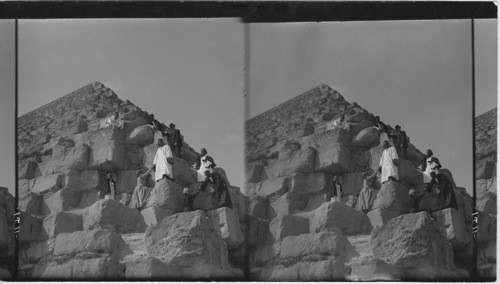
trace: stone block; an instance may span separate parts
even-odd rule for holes
[[[313,195],[319,193],[324,192],[331,187],[333,183],[331,175],[324,173],[311,173],[307,174],[299,173],[293,173],[287,180],[287,187],[289,192],[296,194],[306,194]]]
[[[416,170],[414,166],[410,161],[399,158],[400,164],[398,168],[399,181],[403,184],[409,187],[415,187],[421,184],[422,184],[423,180],[422,172]]]
[[[100,193],[101,192],[97,190],[93,190],[91,191],[83,192],[82,195],[81,199],[78,205],[77,204],[77,208],[86,208],[93,205],[96,202],[101,199]]]
[[[303,196],[294,194],[289,192],[287,192],[275,200],[270,202],[270,206],[268,209],[268,217],[273,218],[279,215],[285,215],[292,214],[304,209],[306,207],[308,200],[307,198],[303,198]]]
[[[20,166],[18,174],[18,179],[33,179],[34,177],[35,171],[37,167],[37,163],[33,161],[27,161],[24,165]]]
[[[280,215],[271,221],[269,225],[269,229],[274,238],[275,242],[283,239],[288,236],[295,236],[309,233],[309,219],[301,217],[292,215]]]
[[[184,199],[183,190],[180,185],[170,180],[166,179],[162,179],[156,183],[154,188],[152,189],[151,194],[146,207],[154,206],[155,205],[161,208],[173,210],[177,212],[183,211],[184,207]],[[195,200],[199,198],[201,194],[200,193]]]
[[[232,249],[236,248],[242,244],[244,240],[244,235],[241,228],[239,220],[239,216],[231,209],[227,207],[222,207],[217,209],[209,211],[207,213],[211,220],[215,229],[215,230],[226,244],[228,249]]]
[[[335,231],[339,231],[346,235],[366,234],[370,232],[372,228],[370,221],[364,213],[349,207],[335,200],[333,200],[322,205],[317,209],[313,211],[310,217],[310,232]]]
[[[46,257],[52,254],[53,250],[49,246],[48,242],[35,242],[33,243],[29,243],[27,247],[24,249],[20,250],[19,257],[20,261],[26,263],[38,263],[41,259]]]
[[[20,222],[19,237],[19,241],[21,244],[35,242],[39,240],[41,235],[42,225],[42,220],[32,216],[29,214],[24,212],[20,212]]]
[[[86,209],[83,218],[83,224],[84,230],[107,229],[122,233],[143,232],[146,226],[143,216],[136,210],[123,205],[117,201],[109,199],[107,200],[103,199],[98,201]]]
[[[281,249],[281,242],[278,242],[271,245],[266,245],[258,247],[257,249],[249,254],[249,259],[250,265],[255,266],[261,267],[264,266],[270,261],[279,257]]]
[[[496,241],[489,241],[491,242],[484,243],[479,245],[478,248],[477,252],[478,256],[478,262],[489,263],[496,263]]]
[[[344,174],[344,181],[342,187],[343,195],[346,196],[346,195],[359,194],[359,193],[363,187],[363,180],[364,182],[363,173],[361,172],[356,172],[354,173],[350,173]]]
[[[74,259],[70,259],[65,262],[60,262],[52,261],[38,265],[36,265],[32,276],[36,278],[66,279],[79,280],[97,279],[101,281],[104,279],[116,279],[119,273],[119,262],[116,258],[105,256],[107,257],[82,259],[78,258]]]
[[[248,221],[249,222],[243,223],[244,228],[243,231],[245,234],[247,242],[250,246],[271,245],[274,243],[274,238],[270,231],[269,226],[269,221],[251,216],[249,216]]]
[[[162,263],[161,261],[154,257],[142,257],[125,262],[125,278],[130,279],[160,279],[164,280],[171,279],[176,279],[180,276],[179,268],[175,266]]]
[[[56,153],[48,160],[44,162],[39,165],[40,170],[43,175],[48,175],[64,171],[69,169],[80,170],[85,170],[88,168],[88,164],[90,149],[86,143],[81,145],[76,145],[72,147],[68,148],[64,147],[60,152]]]
[[[351,144],[354,147],[360,147],[371,148],[379,145],[380,141],[380,135],[378,129],[372,126],[370,126],[360,131],[357,135],[353,137]]]
[[[390,180],[383,184],[377,194],[376,198],[372,207],[372,209],[383,208],[387,210],[394,211],[398,211],[402,213],[407,213],[410,209],[410,204],[409,189],[402,185],[401,183]]]
[[[155,206],[154,206],[149,207],[144,209],[140,212],[143,217],[145,222],[147,226],[154,225],[159,223],[165,218],[174,214],[175,214],[174,210],[168,209],[163,209],[159,207]]]
[[[272,266],[266,266],[255,280],[264,281],[322,281],[343,280],[346,269],[345,265],[342,261],[334,259],[329,259],[327,260],[299,262],[289,265],[280,264]]]
[[[379,226],[379,227],[384,225],[390,220],[401,215],[402,214],[398,211],[392,211],[381,208],[377,208],[377,209],[371,211],[367,213],[367,216],[370,220],[370,222],[373,228]]]
[[[70,233],[75,231],[79,231],[83,230],[82,217],[78,215],[67,212],[58,212],[53,215],[50,215],[44,218],[42,236],[43,240],[55,238],[59,233]]]
[[[193,209],[198,210],[196,209],[200,209],[206,211],[211,210],[216,207],[216,201],[213,194],[208,191],[203,191],[205,192],[200,192],[198,196],[197,195],[193,203]],[[181,210],[176,210],[174,211],[178,212]],[[192,184],[195,185],[197,184]]]
[[[49,196],[45,196],[41,204],[41,214],[44,215],[54,214],[61,211],[66,211],[77,206],[81,202],[82,194],[83,193],[69,190],[58,190],[58,191]]]
[[[249,197],[248,206],[248,214],[260,218],[265,218],[268,216],[269,200],[262,197],[258,195],[253,195]]]
[[[465,221],[460,213],[456,209],[452,208],[446,208],[446,209],[432,213],[432,215],[437,221],[439,227],[443,230],[444,234],[448,240],[452,245],[454,250],[460,249],[464,247],[471,241],[471,237],[467,231],[465,225]]]
[[[135,188],[137,185],[137,177],[136,170],[130,170],[126,171],[119,171],[116,176],[116,186],[117,192],[118,194],[130,192],[133,192]]]
[[[55,192],[59,190],[61,187],[59,174],[50,174],[52,175],[41,176],[35,179],[33,186],[31,189],[32,192],[39,195],[47,195]]]
[[[494,161],[490,160],[484,160],[480,162],[477,164],[476,168],[475,180],[484,179],[489,179],[493,177],[495,172],[496,164]]]
[[[31,184],[30,180],[26,179],[18,180],[18,205],[20,210],[28,213],[38,215],[40,212],[42,197],[39,195],[31,192],[30,187],[31,189]]]
[[[282,195],[288,191],[287,184],[287,177],[278,177],[276,178],[268,179],[258,183],[254,184],[247,184],[246,188],[248,195],[256,194],[265,198],[270,198],[275,199]]]
[[[197,172],[192,168],[191,168],[185,160],[175,157],[174,158],[174,164],[172,165],[173,177],[176,182],[183,182],[187,184],[197,183]]]
[[[257,183],[261,181],[264,170],[264,165],[263,167],[262,163],[257,162],[251,164],[250,167],[249,171],[247,171],[246,176],[247,180],[245,181],[248,183]]]
[[[71,169],[66,171],[60,175],[61,188],[64,190],[77,191],[87,191],[96,190],[100,187],[100,182],[99,171],[95,170],[78,171],[78,170]]]
[[[481,179],[480,181],[476,181],[476,206],[477,210],[484,212],[488,214],[497,214],[497,200],[496,202],[497,196],[493,193],[489,191],[489,187],[481,186]]]
[[[277,161],[270,165],[265,167],[265,172],[266,176],[270,178],[283,177],[295,172],[310,173],[315,170],[315,162],[316,150],[312,147],[308,147],[300,150],[290,152],[290,154],[277,160]]]
[[[154,132],[151,126],[147,125],[143,125],[136,127],[125,139],[125,144],[133,145],[144,146],[154,143],[153,139],[154,137]]]
[[[219,235],[213,230],[213,226],[206,213],[198,209],[197,211],[178,213],[164,219],[161,223],[147,227],[144,237],[147,251],[149,255],[157,258],[163,262],[179,266],[187,266],[194,267],[207,264],[226,270],[229,266],[226,245]]]
[[[92,145],[92,148],[90,152],[89,163],[89,168],[92,169],[107,171],[115,171],[124,169],[125,152],[124,148],[121,144],[116,141],[112,140],[104,141],[97,144]]]
[[[478,243],[482,243],[489,242],[495,240],[496,240],[496,225],[497,221],[496,218],[491,215],[479,211],[478,214],[478,222],[477,241]]]
[[[389,265],[384,261],[380,259],[369,256],[362,256],[354,258],[350,261],[351,273],[346,280],[355,281],[364,281],[387,280],[395,280],[399,279],[401,273],[398,269],[393,267]]]
[[[108,254],[114,254],[118,251],[121,239],[120,235],[115,232],[107,230],[93,230],[91,231],[80,231],[69,233],[61,233],[56,237],[54,250],[53,254],[56,256],[61,255],[71,255],[83,252],[103,253]]]
[[[327,256],[346,261],[357,254],[354,249],[345,236],[337,232],[323,232],[319,233],[303,234],[296,236],[289,236],[283,239],[281,247],[280,258],[285,259],[293,258],[296,259],[303,259],[309,256],[320,256],[324,257]]]

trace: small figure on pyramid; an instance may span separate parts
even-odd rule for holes
[[[397,152],[394,146],[390,146],[389,142],[386,139],[383,143],[384,150],[381,157],[378,170],[377,171],[381,173],[381,182],[384,183],[389,180],[398,181],[399,177],[398,172],[399,160]]]
[[[232,203],[228,188],[229,184],[227,180],[223,175],[216,171],[214,171],[214,167],[216,167],[216,164],[211,156],[207,156],[202,159],[202,165],[199,169],[204,168],[206,169],[204,173],[205,177],[206,177],[200,187],[200,192],[205,192],[208,188],[213,195],[215,200],[215,209],[222,207],[227,207],[232,209]]]
[[[115,126],[119,126],[119,112],[115,112],[113,116],[108,118],[106,121],[105,126],[108,127]]]
[[[176,128],[175,124],[172,123],[169,125],[171,136],[172,145],[174,146],[174,154],[175,156],[180,158],[181,156],[181,148],[183,143],[183,139],[179,129],[176,129]]]
[[[116,187],[116,183],[113,176],[114,176],[113,173],[108,173],[106,177],[104,188],[104,191],[102,195],[104,195],[104,199],[110,199],[115,200]]]
[[[395,129],[389,136],[393,138],[394,145],[398,153],[403,159],[407,159],[406,155],[408,146],[408,138],[405,132],[406,131],[402,131],[400,126],[396,124]]]
[[[340,130],[349,131],[350,128],[348,123],[345,120],[345,115],[343,114],[341,114],[338,119],[334,120],[331,125],[331,126],[326,129],[329,130]]]
[[[363,179],[363,187],[361,190],[357,200],[356,209],[365,213],[367,213],[371,209],[376,198],[377,192],[374,188],[374,184],[376,180],[376,176],[377,172],[373,172],[371,175],[367,172],[363,174],[364,181]]]
[[[339,202],[342,202],[342,191],[343,179],[342,175],[335,175],[332,180],[333,186],[330,191],[327,195],[327,200],[335,199],[336,200]]]
[[[169,145],[164,143],[163,139],[159,139],[157,144],[159,148],[158,148],[154,158],[153,165],[151,169],[155,171],[155,181],[158,181],[164,178],[173,180],[173,172],[172,168],[173,160],[172,152]]]

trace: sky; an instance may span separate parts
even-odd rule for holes
[[[184,136],[185,142],[198,151],[204,146],[217,165],[225,169],[231,185],[242,187],[244,182],[243,151],[244,99],[244,26],[236,19],[119,19],[115,20],[19,20],[19,116],[24,114],[94,81],[98,81],[110,88],[123,100],[127,99],[144,110],[155,114],[156,119],[167,124],[174,123]]]
[[[15,145],[16,141],[15,136],[15,50],[15,20],[0,20],[0,91],[0,129],[2,129],[2,135],[0,135],[0,186],[7,187],[10,193],[14,196],[15,188]]]
[[[458,186],[464,187],[472,193],[472,133],[471,26],[470,20],[427,20],[422,21],[325,22],[321,23],[267,23],[249,24],[249,116],[253,117],[312,88],[324,83],[341,93],[347,101],[357,103],[392,126],[401,125],[415,146],[422,151],[431,148],[443,166],[450,169]],[[477,82],[476,109],[480,114],[496,106],[497,73],[496,69],[497,57],[496,45],[497,39],[496,20],[476,20],[476,78]]]

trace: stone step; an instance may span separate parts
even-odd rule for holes
[[[119,256],[120,262],[126,261],[132,259],[137,259],[137,258],[149,256],[147,252],[146,247],[144,241],[144,233],[131,233],[127,234],[120,234],[124,242],[120,245]]]
[[[348,241],[349,241],[359,254],[360,257],[370,256],[374,256],[373,255],[370,245],[370,235],[356,235],[354,236],[347,236]]]

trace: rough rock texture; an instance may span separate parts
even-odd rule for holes
[[[164,262],[165,257],[157,258],[146,250],[145,231],[147,226],[153,227],[175,214],[184,221],[191,220],[189,212],[184,213],[183,187],[198,189],[197,173],[191,167],[198,154],[184,141],[181,151],[181,158],[174,158],[173,173],[174,180],[161,180],[157,182],[150,178],[145,183],[152,190],[151,195],[142,211],[128,207],[128,203],[137,184],[137,169],[151,168],[157,148],[153,140],[159,136],[147,123],[149,114],[128,101],[123,101],[110,89],[98,82],[94,82],[18,118],[18,166],[19,206],[21,213],[19,275],[28,280],[32,277],[40,278],[89,280],[96,279],[124,280],[133,279],[153,279],[157,280],[186,279],[242,278],[244,269],[241,253],[245,249],[246,237],[243,231],[248,214],[247,199],[235,185],[229,188],[234,210],[216,209],[209,219],[203,219],[198,232],[211,238],[210,251],[225,257],[216,263],[212,260],[196,265],[182,267]],[[10,224],[13,224],[14,202],[6,202],[0,195],[0,268],[12,271],[9,262],[12,258],[14,248]],[[104,200],[104,192],[107,173],[112,173],[116,182],[116,200]],[[195,205],[206,210],[214,209],[213,194],[206,192],[196,198]],[[107,126],[106,121],[116,110],[120,117],[113,126]],[[173,238],[182,239],[182,233],[168,232]],[[163,251],[165,255],[177,253],[173,246],[170,252]],[[266,210],[261,206],[256,206],[255,210]],[[191,253],[191,247],[185,247],[187,252]]]
[[[4,280],[10,278],[17,266],[17,265],[14,261],[15,248],[14,227],[14,198],[5,187],[0,187],[0,270],[1,268],[0,279]]]
[[[334,200],[324,204],[313,212],[310,223],[310,228],[311,232],[330,231],[340,230],[344,235],[356,235],[369,233],[372,228],[369,218],[363,213]]]

